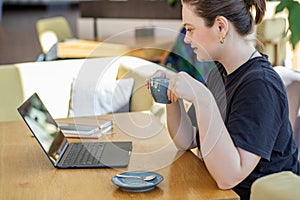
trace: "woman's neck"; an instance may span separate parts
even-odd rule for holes
[[[252,43],[243,39],[244,40],[239,40],[239,42],[235,41],[230,42],[229,40],[225,47],[224,45],[224,53],[220,56],[220,60],[219,60],[223,65],[228,75],[237,69],[242,65],[252,58],[259,56],[259,54]]]

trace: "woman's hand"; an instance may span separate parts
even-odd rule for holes
[[[169,80],[171,77],[172,76],[166,73],[166,72],[161,70],[157,70],[152,76],[146,79],[145,83],[149,91],[150,91],[150,79],[154,77],[168,78]]]
[[[168,99],[172,102],[177,102],[179,98],[185,99],[186,100],[192,102],[196,99],[198,88],[201,88],[201,83],[195,79],[185,72],[180,72],[175,75],[170,75],[164,71],[160,70],[158,70],[150,77],[146,80],[146,84],[149,91],[150,91],[150,79],[153,77],[160,77],[169,79],[168,91],[167,96],[168,94]]]
[[[191,102],[194,102],[199,92],[199,88],[201,88],[201,83],[195,79],[185,72],[179,72],[179,73],[172,77],[169,81],[168,94],[168,98],[173,102],[177,102],[179,97],[180,98],[181,98]]]

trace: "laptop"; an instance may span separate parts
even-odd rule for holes
[[[34,93],[31,97],[24,102],[17,110],[31,131],[55,168],[59,168],[63,169],[70,168],[124,168],[128,166],[132,148],[132,141],[100,142],[86,142],[70,143],[64,135],[55,121],[39,97],[37,93]]]

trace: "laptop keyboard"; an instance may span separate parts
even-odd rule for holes
[[[92,142],[90,143],[73,143],[69,152],[62,165],[65,166],[84,165],[96,165],[100,164],[100,159],[105,145],[97,142]]]

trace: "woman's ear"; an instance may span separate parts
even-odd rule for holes
[[[227,34],[228,30],[228,25],[229,27],[228,21],[225,17],[221,16],[217,16],[215,20],[215,24],[217,28],[217,30],[220,40],[225,38]]]

